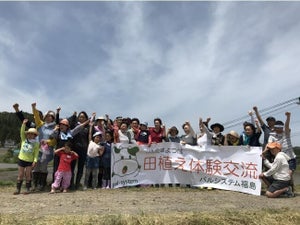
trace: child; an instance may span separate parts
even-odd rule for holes
[[[67,141],[63,147],[55,150],[55,154],[60,157],[58,169],[55,173],[55,180],[51,187],[51,192],[49,193],[55,193],[55,190],[60,187],[60,183],[61,185],[64,193],[67,192],[67,189],[70,185],[71,178],[72,176],[71,167],[71,163],[72,161],[77,159],[78,157],[77,153],[71,150],[71,142]]]
[[[36,138],[38,134],[37,130],[34,128],[30,128],[25,133],[25,126],[28,121],[28,119],[24,119],[20,130],[21,144],[20,153],[19,151],[18,160],[19,158],[18,165],[19,166],[18,171],[19,171],[17,181],[17,188],[15,192],[14,191],[14,195],[20,194],[21,187],[23,182],[24,173],[25,173],[26,181],[26,192],[24,192],[24,194],[28,194],[30,193],[31,181],[31,175],[32,169],[35,165],[38,159],[39,148],[39,144]]]
[[[103,167],[102,187],[102,189],[110,189],[111,187],[111,145],[113,141],[113,133],[108,131],[105,134],[105,142],[100,144],[103,146],[104,146],[104,151],[102,155],[101,156],[101,164]]]
[[[144,123],[140,123],[140,128],[138,132],[137,133],[137,144],[140,145],[144,145],[149,144],[151,140],[150,139],[150,133],[148,129],[148,123],[146,122],[142,122]]]
[[[93,136],[93,140],[91,140],[88,147],[86,165],[86,170],[83,190],[87,190],[90,174],[92,174],[92,189],[96,189],[98,178],[98,173],[100,162],[100,154],[103,153],[104,149],[100,144],[102,137],[102,133],[98,131],[99,132],[94,133]]]

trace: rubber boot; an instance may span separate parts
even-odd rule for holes
[[[295,187],[294,183],[293,174],[291,176],[290,185],[292,188],[292,192],[295,192]]]
[[[107,184],[106,189],[110,189],[111,187],[111,180],[107,180]]]
[[[12,194],[16,195],[20,194],[21,188],[23,181],[24,180],[19,180],[18,182],[17,180],[16,189],[16,191]]]
[[[46,186],[47,186],[47,179],[48,173],[40,173],[40,185],[39,189],[40,191],[44,191]]]
[[[84,181],[84,185],[83,190],[87,190],[89,181],[90,169],[88,168],[86,168],[86,171]]]
[[[26,191],[24,193],[25,195],[30,193],[31,183],[31,181],[26,181]]]
[[[100,188],[102,187],[102,180],[103,174],[102,170],[99,170],[98,177],[98,183],[97,187]]]
[[[75,189],[78,190],[80,186],[80,181],[82,177],[82,174],[77,174],[76,178]]]
[[[33,186],[33,191],[38,190],[38,187],[40,179],[40,172],[32,172],[32,176]]]
[[[107,181],[104,179],[102,179],[102,189],[105,189],[107,185]]]
[[[92,188],[95,189],[97,188],[97,183],[98,179],[96,178],[98,178],[97,171],[98,170],[94,169],[92,171]]]

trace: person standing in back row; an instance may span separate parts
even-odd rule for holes
[[[260,124],[260,126],[264,133],[264,137],[263,148],[264,149],[268,142],[269,136],[271,132],[274,132],[274,127],[276,120],[275,118],[271,116],[266,119],[267,125],[266,125],[261,117],[257,107],[258,106],[254,106],[253,109]]]
[[[150,145],[153,143],[160,143],[164,141],[166,137],[166,130],[165,125],[162,125],[162,120],[159,118],[155,118],[154,121],[154,127],[149,128],[150,135],[150,139],[149,144]]]
[[[36,108],[36,103],[32,103],[32,109],[34,116],[36,127],[39,133],[40,148],[39,153],[39,158],[37,164],[32,173],[33,177],[34,190],[38,190],[43,191],[47,184],[48,169],[48,165],[53,159],[54,151],[54,147],[56,143],[55,139],[51,138],[55,128],[56,124],[55,120],[56,116],[54,112],[50,110],[45,113],[44,118],[40,118],[39,112]]]
[[[274,132],[270,133],[269,139],[269,143],[272,142],[279,142],[282,146],[282,147],[281,151],[287,154],[290,158],[288,161],[290,171],[292,187],[294,191],[293,174],[296,169],[297,162],[296,161],[296,155],[293,149],[292,143],[291,140],[291,130],[289,125],[290,123],[291,113],[286,111],[285,116],[286,114],[286,120],[284,124],[282,121],[276,121],[275,124],[274,128]]]
[[[88,145],[89,145],[89,119],[87,114],[84,110],[78,114],[77,123],[75,123],[78,127],[78,125],[82,126],[82,128],[73,138],[74,147],[74,151],[78,154],[79,158],[71,163],[72,173],[71,185],[70,188],[73,189],[78,190],[80,186],[81,179],[83,175],[84,167],[86,161]],[[76,179],[75,176],[75,168],[77,164],[77,168]],[[74,186],[74,182],[75,180],[75,184]]]

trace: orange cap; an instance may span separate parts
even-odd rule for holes
[[[267,148],[274,149],[274,148],[278,148],[280,151],[282,149],[282,145],[278,142],[271,142],[267,144]]]

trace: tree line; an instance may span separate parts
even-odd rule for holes
[[[0,112],[0,146],[3,147],[4,147],[5,141],[10,140],[14,141],[16,144],[20,143],[20,128],[22,123],[21,122],[18,118],[15,113],[9,112]],[[28,113],[24,112],[24,117],[29,119],[30,121],[34,121],[33,114]]]

